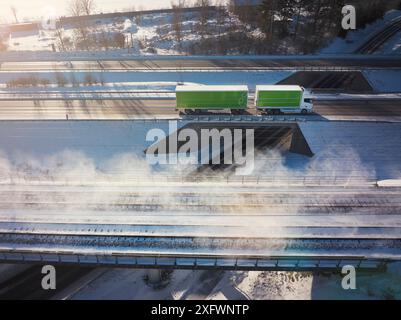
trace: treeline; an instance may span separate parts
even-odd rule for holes
[[[347,31],[343,30],[341,26],[342,15],[341,10],[344,5],[351,4],[355,6],[357,10],[357,27],[362,28],[368,24],[383,17],[386,11],[401,7],[401,0],[391,0],[387,1],[379,0],[356,0],[352,1],[340,0],[318,0],[314,1],[306,0],[263,0],[260,5],[252,5],[252,0],[244,0],[243,5],[236,5],[235,1],[231,1],[230,8],[241,20],[254,28],[258,28],[263,32],[264,38],[263,49],[259,48],[259,51],[263,51],[267,53],[280,53],[287,50],[299,53],[312,53],[325,44],[326,41],[336,36],[345,36]]]
[[[104,50],[125,48],[127,40],[125,36],[122,32],[111,32],[97,26],[89,21],[86,17],[94,13],[96,6],[95,0],[69,0],[68,7],[70,15],[75,19],[74,30],[72,36],[65,33],[61,20],[57,22],[57,27],[55,32],[56,40],[57,38],[56,44],[58,51],[89,50]]]
[[[378,19],[383,18],[386,12],[391,9],[401,9],[401,0],[389,0],[385,1],[381,0],[356,0],[349,2],[356,7],[357,11],[357,27],[362,28]]]
[[[238,1],[232,0],[228,6],[226,15],[238,17],[240,23],[237,22],[237,27],[233,26],[230,32],[214,39],[207,39],[196,44],[197,52],[203,47],[208,51],[214,48],[218,50],[217,54],[225,54],[233,52],[237,48],[239,54],[253,54],[310,53],[316,51],[327,39],[331,39],[338,34],[341,20],[341,10],[344,0],[319,0],[315,1],[297,0],[264,0],[257,6],[253,0],[244,0],[238,5]]]

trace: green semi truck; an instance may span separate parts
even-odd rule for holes
[[[234,114],[242,114],[248,107],[248,87],[245,85],[232,86],[216,85],[212,86],[208,85],[183,85],[176,87],[176,109],[189,113],[201,111],[216,110],[229,110]],[[313,112],[313,105],[312,100],[305,95],[305,89],[299,86],[293,85],[258,85],[256,88],[254,101],[256,110],[265,113],[300,113],[305,114]]]
[[[237,86],[228,86],[218,85],[214,86],[204,85],[187,85],[183,86],[177,86],[176,93],[177,109],[183,110],[187,113],[200,110],[206,111],[209,110],[230,110],[234,114],[241,114],[248,106],[248,87],[243,85]]]
[[[260,111],[270,113],[288,113],[286,112],[294,113],[298,112],[305,114],[313,112],[313,101],[305,96],[305,89],[299,86],[293,85],[262,85],[256,86],[255,97],[255,108]]]

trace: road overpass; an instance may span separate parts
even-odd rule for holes
[[[347,264],[362,268],[378,268],[390,261],[400,259],[400,232],[401,222],[399,213],[401,194],[401,189],[381,190],[361,187],[347,188],[326,187],[309,189],[306,194],[303,188],[282,189],[259,185],[257,189],[248,185],[227,185],[220,194],[209,194],[211,185],[182,184],[169,191],[170,187],[136,187],[132,185],[124,190],[110,187],[47,186],[15,187],[2,185],[0,235],[0,261],[11,262],[119,266],[161,268],[210,268],[252,270],[310,270],[319,268],[333,270]],[[15,199],[30,198],[29,203],[20,203]],[[380,212],[379,217],[371,212]],[[3,210],[11,207],[12,212]],[[169,205],[164,201],[170,198]]]
[[[267,165],[266,169],[261,168],[258,175],[236,177],[228,172],[183,170],[157,174],[146,173],[141,162],[117,157],[115,168],[108,162],[120,154],[142,154],[145,128],[154,128],[156,122],[119,121],[3,121],[1,128],[0,140],[4,155],[16,155],[19,164],[12,168],[10,159],[5,158],[0,182],[0,260],[8,262],[163,268],[211,268],[253,270],[304,270],[321,269],[334,270],[347,263],[362,268],[378,268],[387,263],[401,258],[400,220],[401,192],[400,187],[379,187],[378,179],[400,170],[400,132],[398,123],[346,122],[298,122],[315,158],[291,154],[282,159],[274,154],[256,159],[256,166]],[[56,155],[63,150],[72,150],[86,157],[77,159],[67,154],[67,159]],[[27,156],[28,163],[22,162],[21,149]]]

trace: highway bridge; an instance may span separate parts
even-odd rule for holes
[[[342,157],[339,149],[360,133],[361,126],[355,125],[355,131],[338,128],[331,130],[338,140],[323,136],[317,127],[308,133],[311,140],[321,139],[320,144],[338,146],[332,152],[345,170],[351,164],[351,173],[331,175],[332,162],[315,176],[238,177],[198,172],[170,176],[138,175],[128,172],[101,175],[103,180],[95,181],[84,173],[60,182],[48,173],[36,180],[31,180],[31,172],[10,177],[3,174],[0,179],[0,261],[11,263],[57,264],[95,267],[186,268],[257,270],[338,270],[341,266],[351,264],[360,269],[381,269],[389,262],[401,259],[401,188],[396,186],[384,188],[353,158]],[[316,114],[311,116],[259,116],[250,103],[248,114],[237,118],[228,114],[183,115],[175,110],[175,101],[171,98],[109,98],[89,99],[84,96],[73,98],[56,96],[51,99],[3,99],[0,103],[0,114],[3,148],[14,150],[23,147],[25,152],[46,152],[49,145],[56,150],[71,147],[83,148],[95,154],[113,155],[116,151],[131,151],[132,146],[122,140],[128,135],[134,140],[143,138],[126,129],[138,128],[140,121],[116,122],[116,128],[106,127],[100,132],[95,120],[154,120],[181,119],[194,123],[238,121],[249,124],[329,122],[335,120],[400,122],[401,118],[401,104],[399,99],[317,100],[315,104]],[[33,56],[16,56],[7,59],[2,55],[0,72],[94,72],[179,71],[276,70],[315,71],[356,71],[370,69],[401,69],[401,60],[396,57],[353,55],[338,56],[272,57],[157,57],[153,59],[146,57],[75,56],[51,55],[47,58]],[[394,172],[399,162],[397,127],[389,126],[373,129],[353,142],[354,146],[363,145],[358,155],[376,159],[384,171]],[[44,131],[29,120],[52,120]],[[89,126],[82,129],[74,125],[91,119]],[[386,133],[388,142],[380,140]]]
[[[256,113],[250,100],[248,113],[242,116],[212,112],[200,115],[183,115],[176,111],[174,98],[171,93],[140,92],[90,92],[56,93],[45,90],[37,93],[1,92],[0,109],[0,262],[42,265],[48,263],[58,265],[59,285],[63,287],[98,267],[126,267],[156,269],[190,269],[315,271],[320,270],[338,271],[344,264],[365,270],[385,269],[386,264],[401,259],[401,187],[399,181],[384,188],[375,175],[399,172],[400,149],[397,122],[401,122],[401,100],[397,97],[350,97],[343,99],[315,99],[315,115],[262,116]],[[275,176],[258,176],[238,177],[209,168],[184,174],[158,175],[138,174],[142,167],[133,165],[126,171],[96,173],[84,171],[60,180],[49,172],[35,171],[30,167],[33,154],[69,148],[109,157],[120,151],[131,152],[134,147],[124,139],[128,136],[132,141],[142,139],[134,129],[147,122],[157,123],[172,119],[184,120],[196,125],[202,124],[235,122],[253,126],[261,123],[269,127],[338,121],[355,124],[355,131],[343,127],[306,129],[314,154],[322,158],[316,144],[333,146],[331,159],[315,175],[283,172]],[[302,77],[319,87],[341,85],[354,78],[359,82],[358,71],[372,69],[400,70],[401,61],[398,57],[363,55],[373,53],[401,28],[400,22],[394,22],[374,36],[357,50],[356,54],[331,56],[207,57],[145,57],[80,54],[72,55],[58,54],[0,55],[0,73],[89,72],[163,72],[281,70],[300,71],[295,77]],[[36,286],[41,275],[35,265],[17,277],[19,282],[0,292],[0,298],[18,297],[25,289],[27,283]],[[8,175],[8,160],[2,158],[4,150],[8,155],[22,150],[27,154],[28,163],[20,163],[21,172]],[[379,164],[374,175],[358,159],[366,157]],[[353,143],[358,157],[340,154],[341,149]],[[358,120],[374,124],[380,121],[388,125],[365,129]],[[46,297],[44,291],[31,289],[25,297]],[[114,124],[99,130],[97,119]],[[345,172],[341,174],[331,172],[338,162]],[[332,133],[324,135],[326,129]]]
[[[253,270],[309,270],[318,268],[333,270],[345,264],[351,264],[361,268],[378,268],[390,261],[400,259],[400,209],[401,189],[383,190],[366,187],[311,187],[307,192],[302,188],[272,188],[261,184],[256,188],[249,185],[227,185],[218,193],[210,193],[211,185],[191,184],[137,187],[133,184],[126,188],[92,186],[92,187],[42,185],[38,186],[1,186],[0,212],[0,260],[8,262],[43,263],[54,263],[95,266],[99,265],[164,268],[211,268]]]
[[[377,178],[379,171],[392,172],[399,170],[399,124],[341,122],[331,128],[331,121],[307,122],[299,122],[312,150],[323,165],[312,172],[299,171],[289,172],[284,168],[264,172],[257,176],[236,176],[224,171],[186,171],[167,174],[145,174],[139,163],[107,171],[96,169],[89,165],[88,169],[75,171],[72,157],[72,173],[60,177],[57,171],[35,169],[36,160],[16,167],[16,174],[3,172],[0,178],[0,260],[5,262],[66,264],[90,266],[113,266],[159,268],[211,268],[253,270],[311,270],[316,269],[335,270],[345,264],[352,264],[360,268],[374,269],[401,258],[401,234],[400,229],[401,187],[380,187]],[[4,121],[1,130],[1,146],[9,155],[20,148],[26,153],[52,154],[58,150],[71,149],[92,156],[109,158],[119,153],[132,152],[144,137],[140,135],[141,124],[137,121]],[[360,161],[372,161],[370,165],[361,163],[351,155],[340,153],[344,146],[351,143]],[[329,145],[332,156],[325,162],[318,145]],[[278,160],[273,156],[260,159],[265,164],[271,162],[273,166]],[[290,159],[286,159],[287,166],[294,166]],[[295,162],[299,166],[308,166],[309,160],[302,164]],[[366,171],[374,164],[373,172]],[[59,167],[63,162],[55,158]],[[268,122],[259,125],[270,127]],[[78,165],[89,162],[80,160]]]

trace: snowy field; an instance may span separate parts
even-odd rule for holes
[[[111,19],[103,19],[93,20],[87,25],[92,35],[98,34],[101,36],[105,34],[113,35],[119,33],[130,39],[130,49],[125,49],[109,48],[110,53],[127,53],[139,55],[169,55],[180,54],[182,48],[189,48],[201,39],[201,35],[196,31],[198,27],[198,12],[189,12],[183,13],[182,38],[179,44],[174,34],[173,21],[173,13],[146,14],[134,19],[122,17]],[[34,31],[20,32],[15,32],[11,33],[7,41],[9,51],[52,51],[52,45],[60,52],[61,46],[59,38],[55,31],[39,30]],[[227,12],[222,21],[220,20],[219,28],[215,30],[216,34],[224,34],[234,25],[238,28],[246,29],[242,22],[235,16]],[[60,31],[63,36],[65,45],[68,51],[72,51],[74,49],[68,45],[74,41],[76,30],[74,26],[66,25]],[[217,12],[212,12],[207,23],[210,27],[218,24]],[[256,32],[255,36],[259,36]]]
[[[201,39],[201,35],[197,32],[198,24],[197,13],[190,12],[183,14],[182,37],[180,44],[174,35],[173,18],[172,13],[150,14],[144,15],[137,19],[121,18],[93,20],[88,26],[91,34],[101,36],[105,34],[113,35],[121,34],[130,39],[130,49],[108,48],[107,53],[99,49],[99,53],[110,55],[139,55],[144,56],[181,54],[183,48],[187,50],[197,44]],[[345,39],[336,38],[319,52],[322,54],[345,54],[352,53],[372,36],[394,20],[401,17],[401,11],[397,10],[388,11],[384,18],[368,25],[363,29],[349,32]],[[55,31],[36,30],[34,31],[14,32],[10,34],[7,40],[8,50],[14,53],[26,51],[44,53],[53,51],[53,46],[60,52],[60,41]],[[227,12],[223,20],[219,18],[217,13],[213,13],[207,23],[214,31],[216,35],[224,35],[235,26],[236,30],[242,30],[257,39],[260,35],[259,29],[253,30],[235,16]],[[397,33],[374,54],[399,54],[401,50],[401,33]],[[76,33],[76,28],[67,25],[60,31],[70,55],[79,53],[78,49],[69,48],[69,44],[73,44]]]

